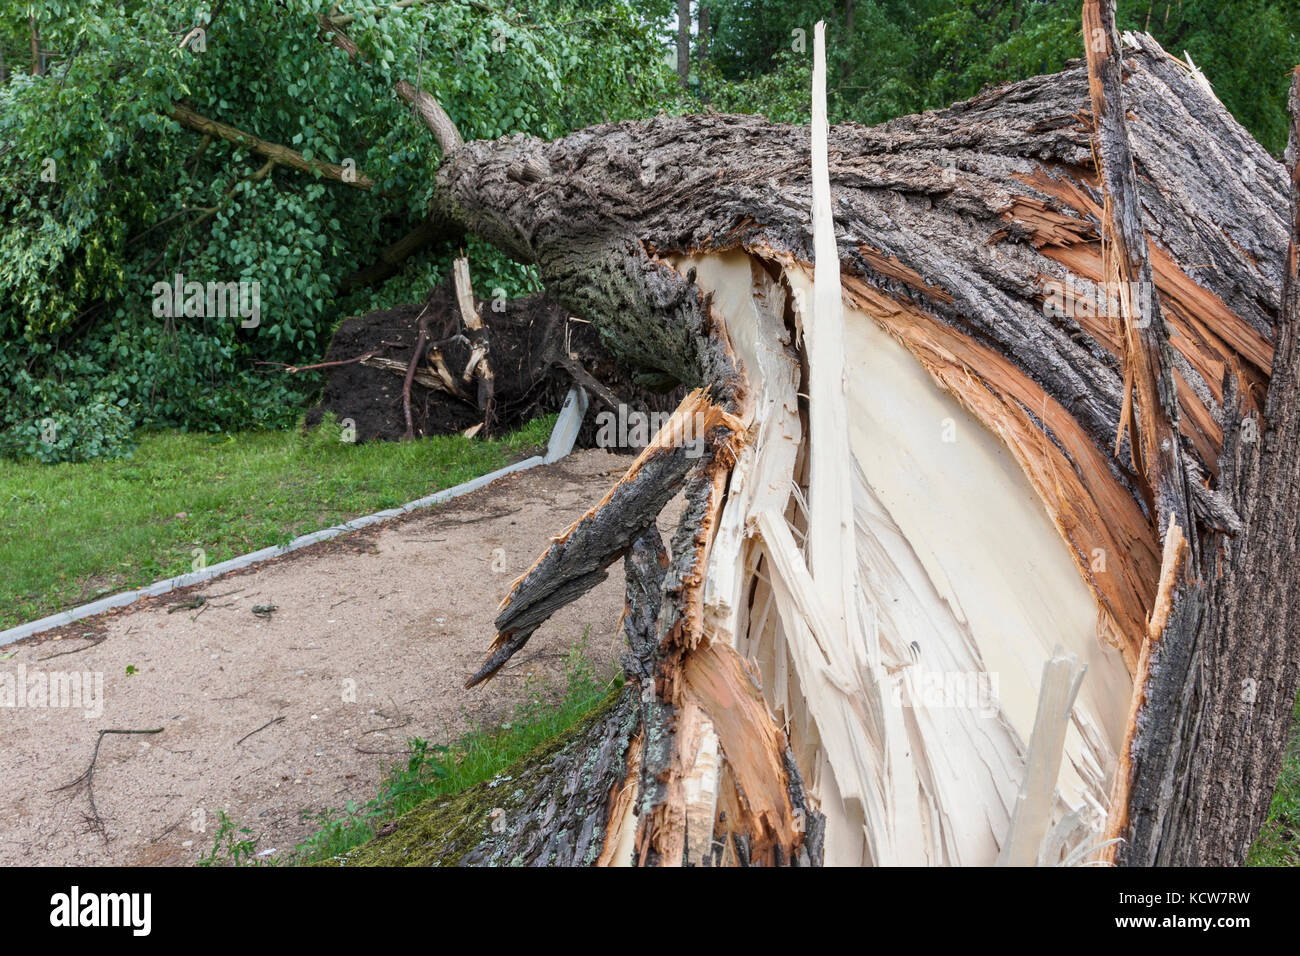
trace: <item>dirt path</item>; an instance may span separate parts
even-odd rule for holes
[[[622,643],[616,629],[622,606],[621,572],[553,618],[506,671],[483,688],[466,692],[461,686],[485,656],[498,601],[555,534],[600,498],[629,462],[625,458],[592,450],[503,480],[463,498],[112,614],[79,621],[57,635],[0,649],[0,671],[26,683],[86,672],[102,679],[102,713],[96,715],[93,693],[73,706],[0,707],[0,864],[190,864],[209,846],[220,809],[258,836],[257,850],[290,848],[314,829],[301,815],[367,800],[410,736],[445,742],[477,723],[499,722],[525,698],[528,677],[560,683],[565,655],[589,627],[588,658],[604,673],[612,673]],[[105,735],[96,764],[94,794],[108,839],[93,830],[85,788],[51,793],[86,770],[100,729],[164,729],[152,736]],[[210,601],[197,609],[178,605],[200,594]],[[265,604],[278,608],[267,617],[252,611]]]

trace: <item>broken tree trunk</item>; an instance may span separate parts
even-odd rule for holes
[[[603,341],[629,364],[698,388],[605,500],[556,539],[503,604],[495,645],[474,683],[490,677],[558,607],[595,584],[620,557],[628,567],[627,682],[606,723],[548,762],[548,785],[600,800],[522,798],[503,812],[509,833],[542,832],[502,858],[499,829],[460,830],[448,856],[466,862],[989,864],[1003,862],[1239,863],[1264,818],[1300,677],[1297,421],[1293,182],[1220,105],[1201,76],[1143,35],[1116,36],[1108,6],[1088,5],[1106,43],[1063,73],[997,88],[955,107],[867,128],[842,125],[825,136],[828,191],[816,186],[811,131],[742,116],[668,117],[583,130],[551,144],[523,136],[462,145],[443,162],[435,201],[440,214],[539,269],[554,300],[599,327]],[[679,488],[687,500],[679,527],[661,556],[653,527],[662,504]],[[582,836],[583,856],[544,849]]]

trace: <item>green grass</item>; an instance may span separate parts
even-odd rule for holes
[[[331,859],[371,840],[380,826],[427,801],[452,795],[492,779],[520,758],[571,729],[621,683],[621,676],[610,683],[598,679],[585,657],[585,638],[571,650],[565,666],[565,684],[557,704],[553,690],[541,683],[531,686],[529,699],[519,707],[511,720],[496,727],[475,729],[449,745],[432,745],[420,737],[408,740],[409,754],[405,763],[393,766],[372,799],[360,806],[351,801],[341,810],[326,811],[311,817],[320,829],[279,862],[307,864]]]
[[[444,435],[406,443],[374,442],[355,446],[341,441],[338,426],[330,423],[310,432],[268,431],[216,436],[168,431],[142,434],[134,456],[122,460],[53,465],[0,459],[0,628],[14,626],[108,594],[193,570],[199,555],[209,565],[374,511],[391,508],[498,468],[546,443],[554,416],[532,422],[502,440],[484,441]]]
[[[1252,847],[1248,859],[1248,866],[1300,866],[1300,700],[1296,708],[1292,740],[1273,799],[1269,816],[1256,843]]]

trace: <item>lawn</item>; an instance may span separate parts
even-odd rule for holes
[[[537,420],[501,440],[485,441],[445,435],[404,443],[373,442],[359,445],[343,442],[337,426],[325,426],[305,435],[291,430],[215,435],[163,431],[142,434],[132,458],[58,465],[0,460],[0,629],[13,626],[113,593],[193,570],[197,560],[209,565],[365,514],[393,507],[473,478],[528,455],[546,442],[554,416]]]

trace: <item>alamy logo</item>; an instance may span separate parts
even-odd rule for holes
[[[151,893],[81,893],[78,886],[73,885],[69,893],[58,893],[51,897],[50,925],[56,927],[130,927],[134,936],[149,936],[151,929]]]
[[[913,677],[909,694],[904,698],[901,682],[893,685],[893,703],[901,707],[922,707],[928,709],[967,709],[977,711],[982,718],[996,717],[1000,711],[997,674],[982,672],[920,672]]]
[[[239,317],[243,328],[256,328],[260,323],[260,281],[207,282],[187,281],[182,273],[176,273],[172,283],[161,281],[155,283],[152,290],[153,300],[152,310],[155,318],[201,317],[216,318]]]
[[[1150,322],[1152,303],[1152,286],[1144,282],[1099,282],[1067,276],[1065,283],[1053,281],[1044,284],[1046,297],[1043,304],[1044,314],[1059,318],[1068,317],[1076,319],[1101,318],[1120,318],[1127,312],[1138,319],[1136,326],[1144,329]]]
[[[0,707],[17,708],[64,708],[83,709],[85,719],[97,719],[103,714],[103,672],[28,671],[26,663],[18,663],[16,672],[0,671]]]
[[[595,441],[596,447],[604,449],[643,449],[666,427],[673,417],[671,412],[644,412],[620,403],[615,411],[601,411],[596,417],[597,432]],[[686,458],[701,458],[706,448],[705,436],[707,417],[698,413],[683,422],[678,444],[686,449]]]

